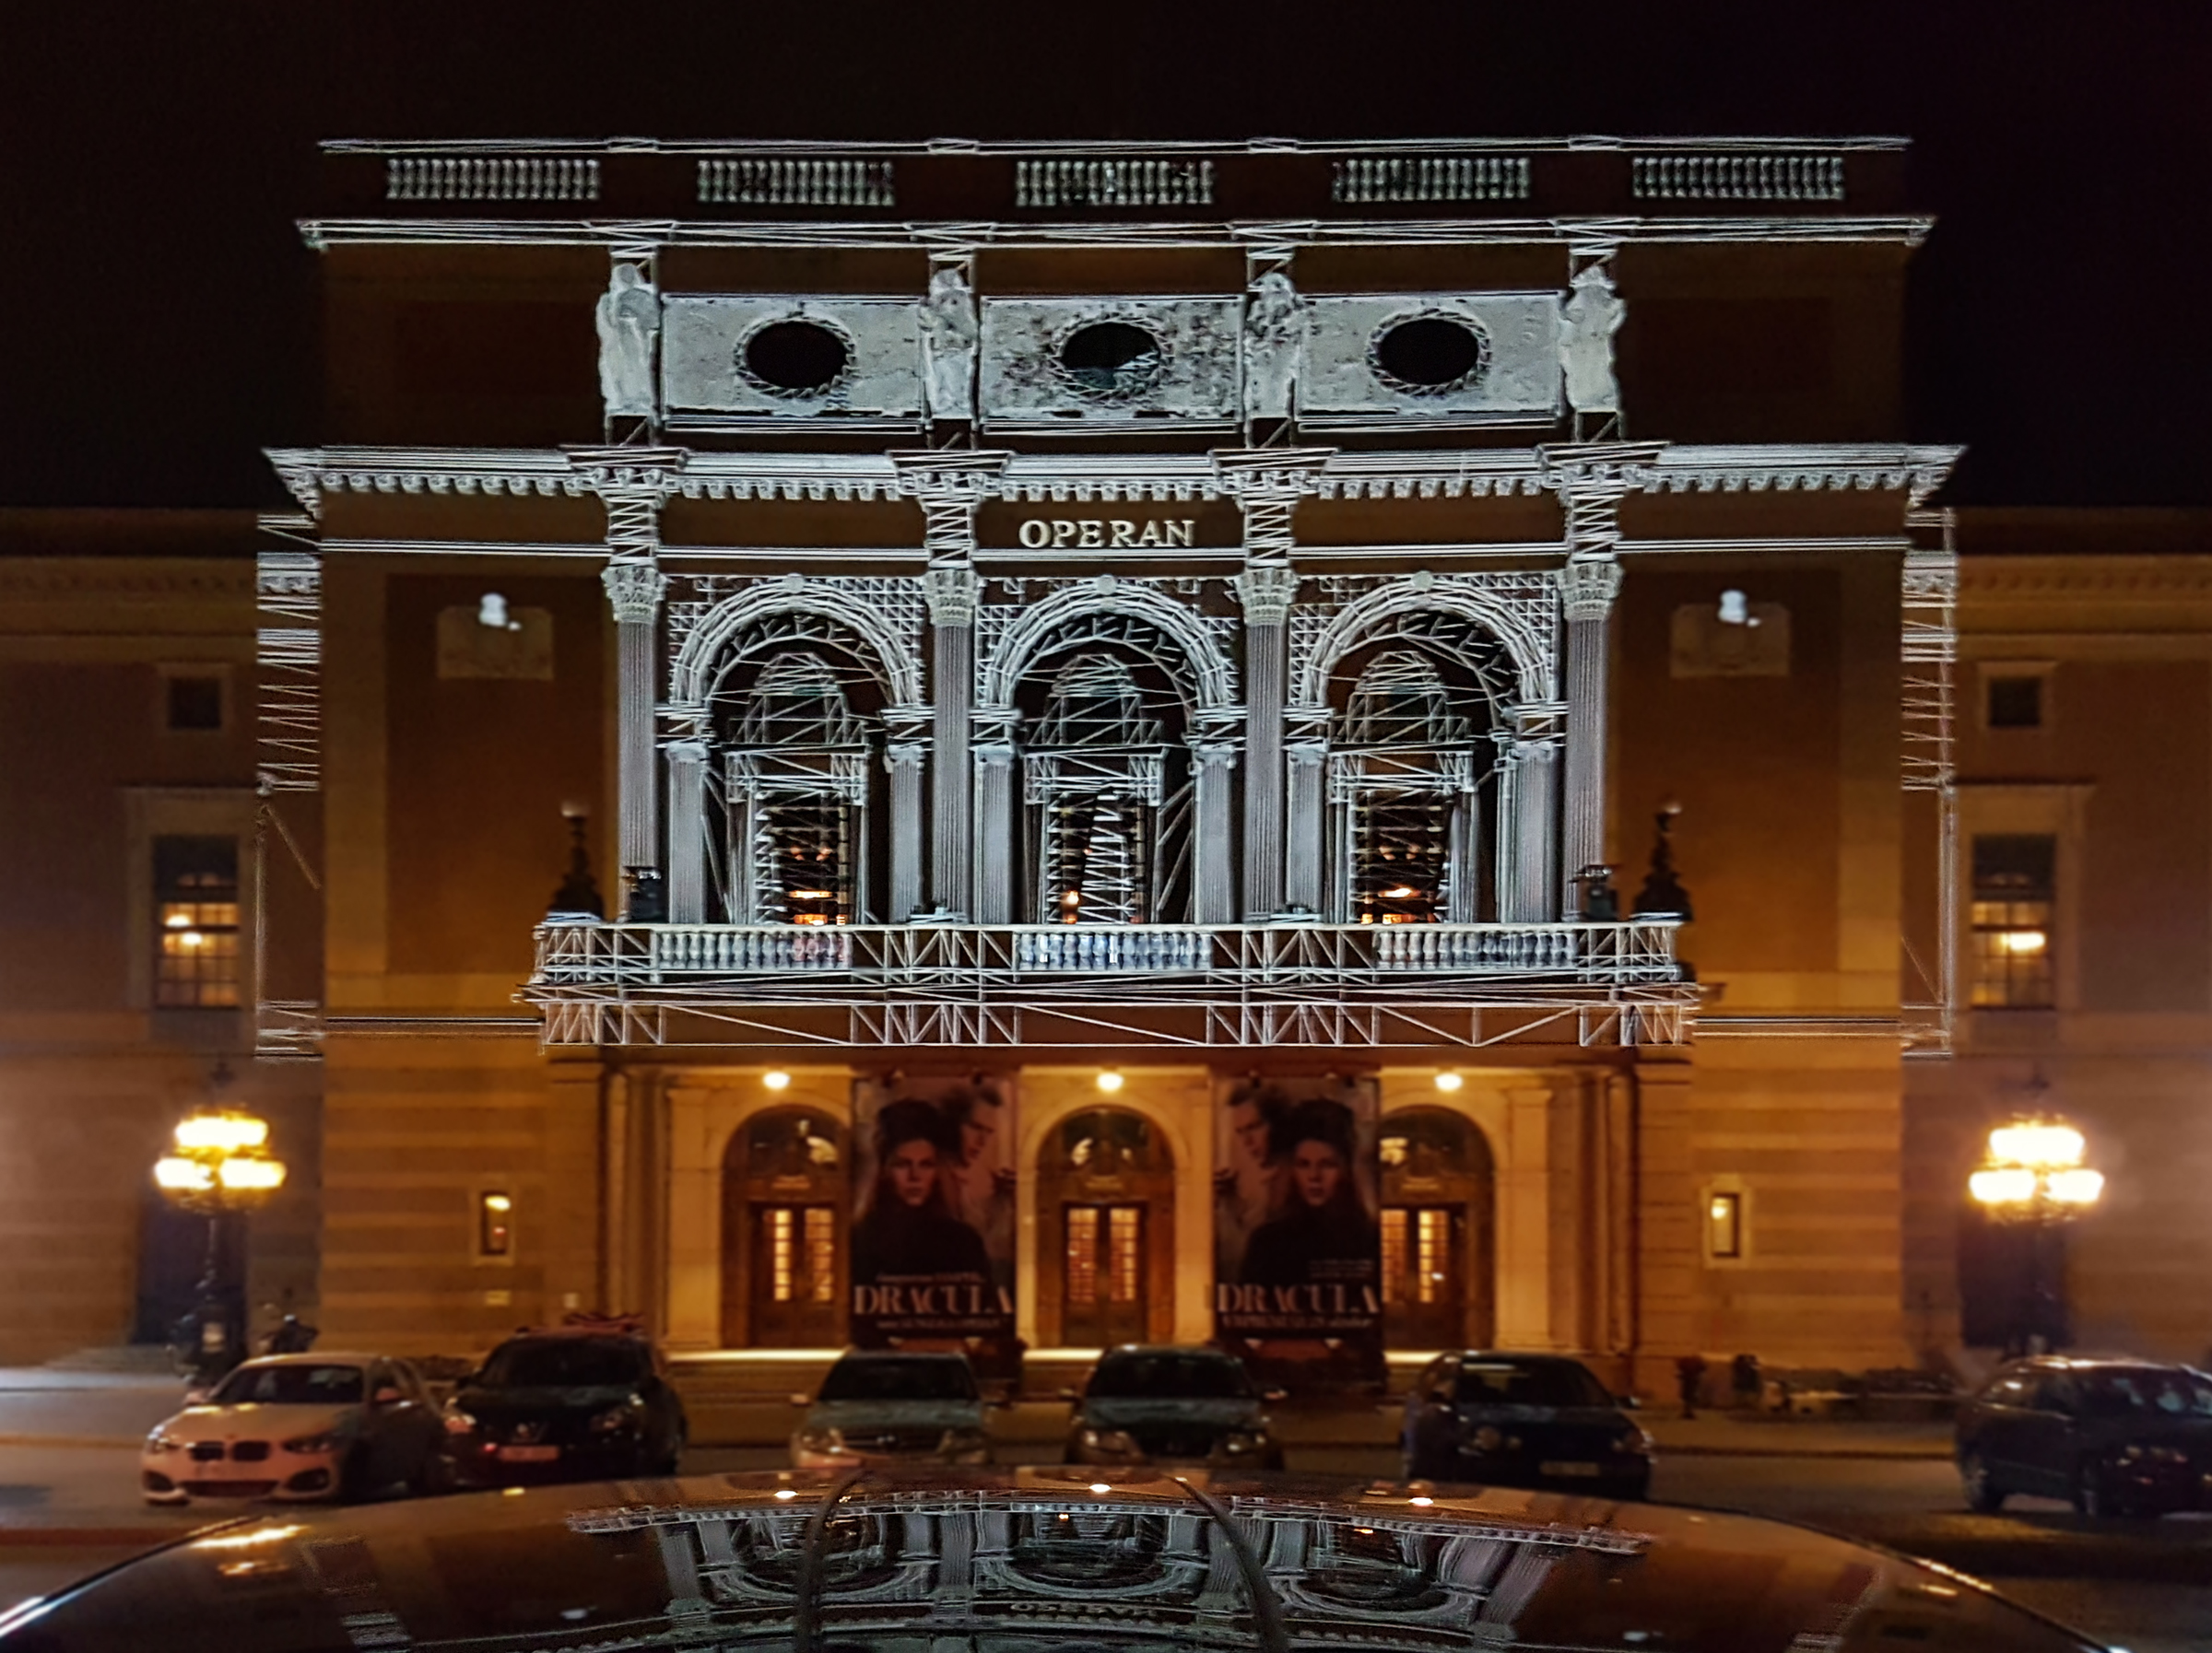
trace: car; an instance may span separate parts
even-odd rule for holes
[[[403,1485],[417,1492],[439,1491],[447,1482],[439,1416],[414,1368],[406,1361],[371,1354],[333,1353],[261,1357],[240,1365],[208,1393],[152,1429],[141,1448],[141,1487],[147,1504],[179,1506],[207,1499],[340,1500]]]
[[[1404,1472],[1410,1479],[1574,1491],[1632,1502],[1647,1497],[1652,1470],[1653,1439],[1628,1413],[1634,1402],[1617,1397],[1581,1362],[1563,1355],[1479,1350],[1441,1354],[1419,1373],[1406,1400],[1402,1440]]]
[[[1967,1504],[1975,1511],[1994,1512],[2013,1494],[2069,1499],[2084,1516],[2153,1515],[2212,1508],[2212,1377],[2194,1368],[2124,1357],[2040,1356],[2001,1366],[1957,1411],[1955,1455]]]
[[[990,1444],[984,1426],[984,1406],[970,1363],[959,1354],[856,1351],[844,1354],[830,1368],[811,1402],[805,1395],[794,1395],[794,1401],[809,1409],[789,1443],[794,1467],[813,1470],[872,1467],[900,1462],[926,1461],[979,1465],[990,1462]]]
[[[656,1347],[635,1329],[561,1328],[523,1332],[500,1344],[477,1370],[459,1381],[444,1410],[445,1444],[458,1483],[466,1486],[505,1486],[632,1476],[665,1476],[676,1473],[688,1430],[686,1413]]]
[[[1606,1503],[1537,1491],[1425,1489],[1382,1481],[1137,1470],[1106,1478],[1092,1468],[929,1468],[872,1471],[753,1471],[652,1483],[585,1484],[328,1512],[291,1510],[203,1530],[0,1616],[0,1653],[65,1653],[153,1647],[190,1653],[345,1653],[370,1647],[515,1653],[527,1649],[716,1647],[729,1653],[788,1653],[792,1649],[1018,1646],[1027,1653],[1135,1653],[1147,1648],[1774,1650],[2096,1653],[2095,1645],[1947,1569],[1805,1529],[1724,1513]]]
[[[1284,1452],[1264,1407],[1280,1393],[1256,1389],[1239,1357],[1211,1347],[1126,1345],[1106,1351],[1096,1365],[1071,1416],[1065,1456],[1067,1463],[1098,1465],[1183,1464],[1282,1470]]]

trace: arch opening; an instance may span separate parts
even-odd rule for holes
[[[1385,1347],[1414,1350],[1488,1346],[1494,1341],[1496,1321],[1496,1173],[1488,1139],[1472,1120],[1451,1108],[1428,1106],[1399,1109],[1383,1117],[1380,1141],[1382,1175],[1382,1270]]]
[[[843,1126],[819,1109],[795,1106],[766,1109],[748,1118],[730,1138],[723,1163],[723,1272],[722,1340],[725,1347],[839,1347],[846,1342],[846,1266],[849,1199],[846,1134]]]
[[[1124,1342],[1171,1342],[1174,1323],[1174,1159],[1163,1131],[1144,1114],[1127,1108],[1098,1107],[1073,1113],[1048,1131],[1037,1151],[1038,1320],[1045,1341],[1070,1347],[1105,1347]]]

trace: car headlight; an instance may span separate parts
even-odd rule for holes
[[[1495,1451],[1504,1445],[1504,1436],[1495,1426],[1485,1424],[1476,1428],[1465,1437],[1464,1444],[1467,1450],[1478,1453]]]
[[[597,1435],[612,1434],[635,1425],[642,1409],[633,1401],[607,1408],[594,1415],[589,1422],[588,1427],[591,1433]]]
[[[1081,1432],[1082,1444],[1088,1449],[1112,1454],[1137,1455],[1140,1449],[1134,1438],[1126,1431],[1087,1428]]]
[[[1230,1454],[1241,1455],[1261,1452],[1266,1449],[1270,1443],[1266,1432],[1263,1430],[1241,1429],[1230,1431],[1223,1436],[1221,1444],[1223,1451]]]
[[[158,1428],[148,1435],[144,1445],[144,1451],[158,1455],[182,1450],[187,1443],[168,1436]]]
[[[443,1426],[448,1434],[457,1436],[474,1434],[478,1427],[477,1420],[471,1414],[457,1408],[450,1408],[443,1415]]]
[[[337,1449],[345,1438],[343,1431],[333,1429],[312,1435],[289,1439],[281,1443],[283,1449],[293,1454],[323,1454]]]
[[[2186,1449],[2168,1446],[2157,1445],[2129,1444],[2117,1454],[2121,1462],[2127,1463],[2149,1462],[2154,1463],[2184,1464],[2190,1460]]]
[[[1652,1453],[1654,1444],[1652,1436],[1640,1427],[1631,1427],[1618,1436],[1613,1443],[1613,1451],[1622,1455],[1647,1457]]]
[[[843,1445],[841,1433],[839,1429],[816,1426],[807,1426],[799,1430],[794,1436],[796,1443],[802,1449],[816,1452],[826,1452],[841,1450]]]

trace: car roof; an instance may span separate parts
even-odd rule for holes
[[[1532,1365],[1567,1365],[1580,1367],[1585,1366],[1583,1361],[1571,1355],[1544,1352],[1531,1352],[1488,1349],[1469,1349],[1446,1353],[1444,1359],[1465,1361],[1507,1362]]]
[[[2008,1364],[2006,1370],[2022,1366],[2059,1371],[2093,1371],[2102,1369],[2151,1370],[2204,1376],[2200,1369],[2183,1363],[2166,1362],[2147,1357],[2120,1354],[2061,1355],[2046,1354],[2027,1357]]]
[[[1136,1358],[1168,1356],[1209,1359],[1241,1364],[1241,1358],[1234,1354],[1207,1345],[1181,1345],[1124,1344],[1106,1349],[1100,1355],[1100,1363],[1119,1358]]]
[[[965,1354],[958,1352],[925,1352],[886,1350],[849,1350],[840,1355],[837,1364],[855,1363],[882,1364],[904,1363],[918,1364],[952,1362],[966,1366],[970,1364]]]
[[[404,1365],[406,1357],[379,1354],[350,1351],[322,1352],[258,1356],[242,1363],[240,1367],[305,1366],[386,1362]]]

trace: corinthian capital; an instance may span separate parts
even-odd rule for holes
[[[651,624],[656,617],[668,580],[651,559],[640,557],[620,557],[609,562],[601,575],[617,622],[628,624]]]
[[[925,547],[933,558],[967,557],[975,547],[974,516],[980,502],[999,493],[1002,475],[1012,454],[1000,451],[929,450],[889,453],[900,494],[916,498],[925,514]]]
[[[980,581],[971,568],[958,564],[928,567],[924,573],[924,592],[931,624],[938,628],[973,626],[980,598]]]
[[[1261,564],[1249,567],[1232,581],[1248,626],[1280,626],[1286,623],[1300,578],[1288,564]]]
[[[1568,621],[1601,620],[1606,618],[1620,589],[1624,574],[1619,564],[1609,557],[1572,557],[1556,575]]]

